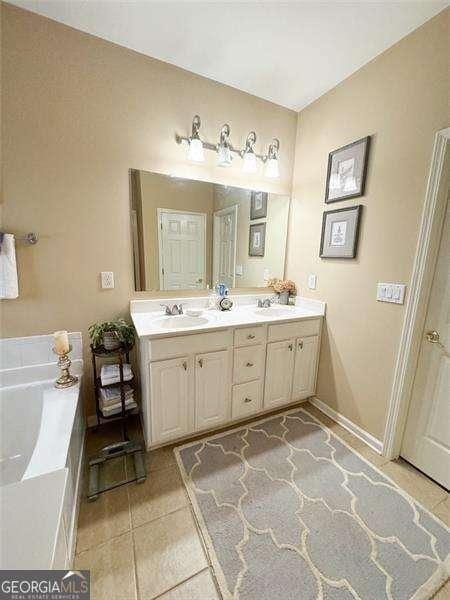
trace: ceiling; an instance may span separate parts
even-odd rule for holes
[[[147,55],[154,57],[292,109],[299,110],[323,94],[448,5],[448,0],[443,1],[357,2],[313,2],[309,1],[273,2],[221,2],[102,0],[11,0],[14,4]]]

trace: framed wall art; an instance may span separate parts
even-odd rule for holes
[[[361,196],[364,194],[370,142],[370,135],[329,153],[326,186],[325,203],[330,203]]]
[[[266,227],[266,223],[250,224],[249,235],[249,256],[254,257],[263,257],[265,253],[265,245]]]
[[[360,220],[362,209],[362,205],[350,207],[323,212],[322,230],[319,254],[321,258],[355,258],[357,253]]]
[[[250,213],[250,220],[254,220],[267,217],[267,208],[268,192],[253,191],[251,192]]]

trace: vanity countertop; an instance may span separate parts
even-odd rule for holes
[[[274,304],[269,308],[257,308],[257,300],[266,297],[268,294],[255,294],[253,295],[234,295],[230,296],[234,303],[233,308],[229,311],[208,308],[208,297],[140,300],[131,300],[130,305],[130,313],[139,338],[156,338],[206,332],[234,327],[250,326],[271,323],[281,323],[295,320],[316,318],[324,316],[326,306],[324,302],[297,297],[295,306],[290,306]],[[167,304],[171,306],[182,303],[184,315],[166,316],[160,304]],[[194,317],[187,314],[188,309],[202,310],[201,315]]]

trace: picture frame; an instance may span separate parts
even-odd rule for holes
[[[250,210],[250,220],[254,220],[268,217],[267,216],[267,211],[268,193],[259,191],[251,191]]]
[[[325,198],[325,203],[331,203],[362,196],[364,196],[371,136],[367,136],[329,153],[327,171]]]
[[[355,258],[357,254],[361,216],[363,205],[356,206],[348,207],[323,212],[321,239],[319,256],[322,258],[339,258],[350,259]]]
[[[265,253],[266,224],[266,222],[263,223],[251,224],[249,230],[249,257],[264,257]]]

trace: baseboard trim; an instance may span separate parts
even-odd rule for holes
[[[382,455],[383,443],[379,440],[344,416],[330,407],[322,401],[315,397],[309,399],[310,403],[330,418],[339,424],[366,444],[377,453]]]

